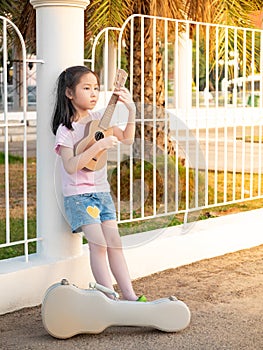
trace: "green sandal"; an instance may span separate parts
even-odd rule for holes
[[[143,295],[142,295],[135,301],[142,302],[147,302],[147,298]]]

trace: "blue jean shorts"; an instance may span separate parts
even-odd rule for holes
[[[108,220],[116,220],[116,213],[115,206],[110,193],[108,192],[101,192],[97,193],[89,193],[77,195],[68,196],[64,197],[64,205],[67,218],[70,225],[73,233],[82,232],[82,225],[101,223]]]

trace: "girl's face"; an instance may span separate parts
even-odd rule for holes
[[[99,93],[99,85],[96,76],[92,73],[86,73],[81,77],[73,92],[71,89],[67,89],[66,92],[67,97],[70,99],[73,105],[78,113],[79,117],[87,116],[87,110],[93,109],[98,101]]]

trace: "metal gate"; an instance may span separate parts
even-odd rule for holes
[[[108,81],[109,72],[118,66],[129,71],[129,88],[137,104],[137,144],[129,149],[119,146],[115,161],[114,169],[110,176],[117,206],[119,223],[137,222],[136,232],[160,226],[165,226],[175,223],[174,215],[184,215],[184,222],[198,219],[201,210],[256,199],[262,198],[262,173],[263,65],[263,38],[261,30],[149,16],[133,15],[127,19],[121,28],[106,28],[95,39],[91,58],[92,69],[98,70],[96,55],[97,46],[104,36],[102,84],[107,91],[111,85]],[[118,39],[116,43],[116,59],[114,63],[109,58],[110,31],[114,31]],[[134,157],[140,157],[138,169],[134,165]],[[148,223],[159,218],[157,226]],[[122,123],[119,114],[115,121]],[[130,179],[125,180],[125,173]],[[174,152],[171,151],[171,142]],[[162,139],[158,139],[161,133]]]
[[[1,188],[1,228],[0,239],[1,259],[15,255],[24,255],[26,261],[28,261],[29,249],[30,244],[37,241],[36,232],[31,232],[31,238],[29,238],[28,229],[28,177],[27,172],[28,168],[27,139],[27,127],[28,123],[27,114],[27,65],[38,60],[27,59],[25,43],[21,34],[16,26],[7,18],[0,16],[1,32],[1,60],[0,64],[1,68],[1,80],[0,101],[1,105],[0,116],[0,126],[3,162],[1,172],[5,179],[4,184]],[[20,64],[19,75],[22,77],[19,85],[19,91],[20,107],[18,113],[19,117],[12,117],[12,108],[9,90],[12,64],[14,49],[19,51]],[[18,159],[18,166],[13,165],[14,158],[10,153],[10,139],[14,129],[21,130],[17,132],[22,135],[22,157]],[[18,193],[15,193],[11,185],[15,182],[20,184]],[[14,246],[22,246],[23,248],[19,254],[12,251]],[[18,219],[13,215],[19,211]],[[19,172],[14,175],[14,171]]]

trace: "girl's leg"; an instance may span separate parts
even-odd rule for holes
[[[113,289],[111,277],[108,266],[107,261],[107,245],[102,228],[100,224],[91,224],[89,225],[82,226],[82,229],[87,240],[88,240],[90,253],[90,263],[92,272],[95,279],[97,283],[101,284],[106,287]]]
[[[133,289],[128,269],[124,255],[116,221],[110,220],[111,221],[106,221],[102,223],[102,228],[107,245],[108,258],[111,270],[122,292],[123,297],[127,300],[137,300],[137,297]]]

